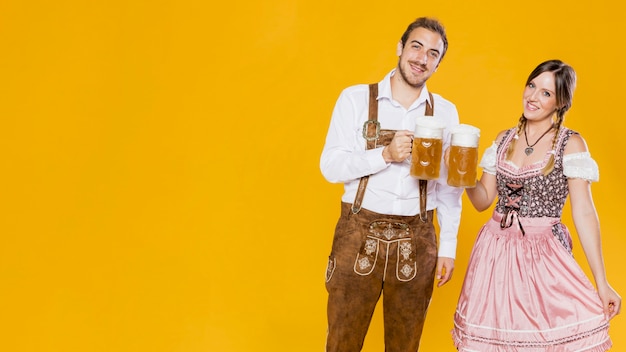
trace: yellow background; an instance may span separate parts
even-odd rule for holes
[[[498,131],[514,125],[520,113],[523,84],[530,70],[541,61],[559,57],[575,67],[580,81],[566,125],[582,132],[601,168],[601,181],[592,187],[602,224],[607,274],[614,287],[626,297],[626,281],[622,274],[626,244],[623,234],[623,163],[612,161],[624,147],[624,110],[623,17],[618,1],[546,2],[458,1],[454,2],[287,0],[247,1],[156,0],[32,1],[4,0],[0,5],[0,142],[1,148],[0,349],[4,351],[177,352],[322,351],[326,335],[324,273],[343,186],[325,182],[317,167],[332,109],[339,92],[351,84],[377,82],[396,64],[395,46],[407,24],[420,15],[437,16],[447,27],[451,47],[428,87],[456,103],[462,121],[482,128],[481,153]],[[422,351],[454,351],[448,332],[472,242],[490,212],[477,213],[465,198],[455,277],[451,283],[435,291],[422,344]],[[381,315],[377,310],[363,351],[383,351]],[[620,315],[611,325],[615,351],[626,351],[626,319]],[[574,253],[588,271],[579,246]]]

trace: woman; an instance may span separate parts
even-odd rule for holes
[[[491,147],[486,150],[480,164],[484,172],[476,187],[466,189],[468,197],[478,211],[487,210],[498,195],[492,218],[481,229],[473,248],[454,319],[453,339],[458,351],[574,351],[597,352],[606,351],[613,345],[608,335],[609,321],[620,312],[621,298],[607,282],[602,254],[599,224],[589,184],[598,180],[598,167],[588,152],[585,141],[578,133],[563,126],[564,116],[571,106],[576,77],[574,69],[557,59],[539,64],[528,78],[523,95],[523,113],[516,127],[501,132]],[[573,220],[596,284],[595,289],[572,255],[572,242],[568,230],[561,222],[562,209],[569,193]]]

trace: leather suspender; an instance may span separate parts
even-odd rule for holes
[[[377,99],[378,93],[378,83],[369,84],[369,106],[368,119],[363,126],[363,135],[366,141],[366,149],[372,149],[379,145],[385,146],[389,144],[395,132],[390,130],[381,130],[378,118],[378,103]],[[363,198],[369,177],[369,175],[361,178],[358,187],[355,199],[352,206],[352,212],[355,214],[359,212],[361,208]],[[426,208],[427,192],[427,180],[419,180],[420,202],[420,219],[427,222],[427,212]],[[432,95],[429,91],[429,101],[426,102],[425,116],[433,116],[434,112],[434,100]]]
[[[371,149],[375,148],[377,139],[378,139],[380,131],[380,124],[377,119],[378,111],[378,104],[377,100],[378,92],[378,84],[369,84],[369,106],[368,119],[363,126],[363,135],[366,140],[366,149]],[[362,201],[368,181],[370,175],[361,177],[356,193],[355,200],[352,205],[352,210],[353,214],[357,214],[360,210],[362,205]]]
[[[427,212],[427,180],[419,180],[420,204],[420,219],[424,222],[428,221]],[[429,97],[430,103],[427,99],[426,103],[425,116],[434,116],[434,100],[432,95],[429,91]]]

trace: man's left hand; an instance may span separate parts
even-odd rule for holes
[[[439,280],[436,287],[440,287],[447,283],[452,277],[453,272],[454,268],[454,259],[447,257],[438,257],[437,263],[436,274],[436,279]]]

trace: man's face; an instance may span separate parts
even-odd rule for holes
[[[441,36],[437,33],[421,27],[413,30],[410,34],[404,46],[399,42],[397,53],[399,57],[398,70],[403,80],[409,85],[415,88],[421,88],[432,74],[435,72],[439,64],[442,53],[443,55],[444,45]]]

